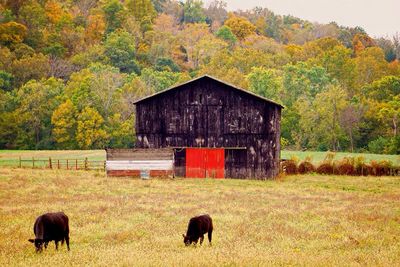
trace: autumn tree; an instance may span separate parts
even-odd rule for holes
[[[0,24],[0,44],[5,45],[10,45],[20,43],[25,39],[27,32],[27,28],[22,24],[15,22],[12,21],[10,22]]]
[[[376,45],[374,40],[366,34],[364,33],[359,33],[354,36],[352,44],[353,44],[353,48],[354,52],[355,55],[359,55],[362,51],[369,47],[372,47]]]
[[[151,1],[149,0],[129,0],[127,4],[128,9],[135,18],[137,20],[141,22],[146,19],[148,19],[152,20],[156,17],[157,13]]]
[[[76,121],[77,111],[73,104],[68,98],[67,101],[58,106],[54,111],[51,118],[51,122],[53,126],[52,132],[54,140],[56,143],[58,148],[63,149],[71,149],[76,148],[75,140],[76,126],[77,128]]]
[[[219,0],[213,0],[209,5],[207,9],[205,9],[205,14],[210,20],[213,24],[222,25],[225,20],[227,19],[228,15],[227,8],[227,4],[225,1]]]
[[[87,149],[102,148],[106,142],[108,137],[107,133],[104,129],[104,120],[100,114],[94,109],[90,107],[86,107],[77,115],[77,124],[76,139],[78,148],[83,149]]]
[[[88,17],[88,26],[86,27],[85,34],[85,40],[88,44],[92,45],[101,41],[102,38],[105,31],[105,27],[106,27],[103,16],[99,15],[92,15]]]
[[[228,16],[230,17],[225,21],[224,25],[230,28],[235,35],[239,40],[243,40],[245,37],[255,33],[256,27],[250,22],[246,19],[242,17],[237,16],[231,13]]]

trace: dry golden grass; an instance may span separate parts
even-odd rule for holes
[[[396,177],[333,177],[312,175],[288,177],[275,181],[215,180],[186,179],[145,181],[136,179],[106,178],[102,173],[88,172],[14,169],[2,168],[0,172],[0,266],[57,266],[61,265],[70,266],[233,266],[299,265],[328,266],[396,266],[400,266],[400,179]],[[71,251],[67,253],[65,245],[59,251],[55,251],[53,242],[43,254],[36,254],[33,245],[26,240],[33,237],[33,224],[37,216],[46,212],[63,210],[70,218]],[[213,217],[215,228],[212,248],[206,240],[202,247],[184,247],[181,234],[185,231],[189,217],[206,212]]]

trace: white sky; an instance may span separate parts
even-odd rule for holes
[[[372,37],[377,37],[389,35],[389,37],[400,31],[400,0],[225,0],[228,5],[228,10],[236,10],[240,9],[245,10],[258,6],[265,7],[271,10],[276,14],[283,15],[290,15],[314,22],[327,23],[334,21],[343,26],[360,26],[366,30]],[[207,5],[213,0],[203,0]]]

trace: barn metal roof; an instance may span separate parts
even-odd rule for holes
[[[162,94],[171,90],[175,89],[179,87],[193,82],[201,79],[208,78],[209,78],[216,81],[226,85],[234,89],[255,97],[262,100],[284,108],[281,104],[278,103],[264,97],[258,95],[245,89],[241,88],[238,87],[226,82],[206,74],[206,75],[201,76],[188,81],[171,87],[163,90],[159,92],[153,94],[140,99],[134,102],[133,104],[136,104],[143,101],[154,97]]]

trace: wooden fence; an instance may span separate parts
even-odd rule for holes
[[[33,158],[27,159],[23,159],[19,156],[18,167],[21,168],[35,168],[54,169],[77,170],[98,170],[105,171],[106,165],[106,161],[100,160],[88,160],[87,158],[83,159],[52,159],[54,158],[42,159]]]

